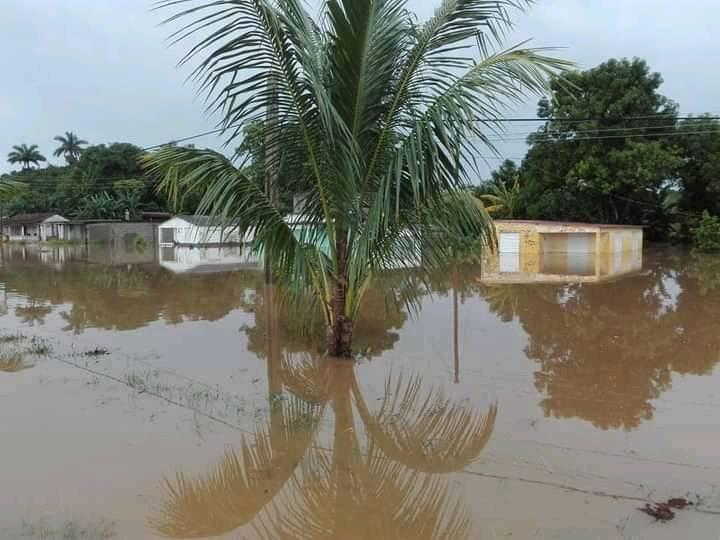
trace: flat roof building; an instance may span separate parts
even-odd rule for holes
[[[513,282],[598,281],[640,270],[642,266],[642,252],[644,239],[643,226],[519,220],[497,220],[495,224],[498,240],[498,253],[485,264],[484,281]]]

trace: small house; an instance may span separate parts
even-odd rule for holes
[[[4,234],[12,241],[45,241],[53,239],[61,240],[65,240],[69,220],[57,214],[51,213],[34,213],[30,214],[21,214],[13,216],[7,219],[4,225]]]
[[[514,220],[497,220],[495,224],[498,241],[496,264],[491,264],[487,269],[496,277],[502,276],[504,280],[524,281],[531,277],[533,281],[564,281],[571,277],[573,281],[593,281],[638,270],[638,260],[641,268],[644,233],[643,226],[616,225]]]
[[[179,215],[159,225],[159,242],[161,246],[211,246],[241,244],[253,241],[251,235],[241,236],[238,225],[226,224],[207,216],[187,215]]]

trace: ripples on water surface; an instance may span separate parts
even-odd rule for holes
[[[263,284],[262,275],[242,248],[116,253],[101,249],[4,247],[0,264],[0,412],[2,427],[0,537],[117,538],[336,538],[349,539],[562,538],[713,538],[720,526],[720,431],[717,426],[720,395],[720,258],[655,249],[630,261],[545,261],[542,274],[526,275],[510,261],[491,261],[484,268],[452,268],[426,283],[397,271],[371,289],[356,332],[356,363],[330,361],[317,353],[323,330],[299,324],[310,314],[287,313]],[[635,511],[642,499],[689,494],[700,497],[698,506],[662,527]]]

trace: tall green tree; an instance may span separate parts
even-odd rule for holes
[[[63,156],[68,164],[69,165],[75,164],[79,158],[83,150],[83,146],[88,144],[88,142],[78,138],[73,132],[65,132],[65,136],[57,136],[53,139],[60,144],[52,154],[57,157]]]
[[[112,179],[128,179],[142,177],[144,173],[139,163],[139,159],[143,153],[142,149],[135,145],[128,143],[113,143],[108,145],[103,144],[91,146],[85,149],[73,170],[73,176],[78,177],[88,176],[103,180]]]
[[[25,144],[13,146],[13,150],[8,155],[8,162],[12,164],[21,164],[24,171],[25,170],[30,169],[33,165],[37,166],[41,162],[45,162],[46,158],[39,152],[37,144],[29,146]]]
[[[231,143],[249,122],[265,120],[265,171],[277,171],[287,153],[308,154],[303,225],[286,222],[272,191],[268,194],[224,156],[207,150],[165,147],[145,159],[150,172],[164,175],[164,188],[175,195],[205,184],[206,190],[198,210],[227,221],[241,220],[241,228],[255,234],[255,249],[264,251],[277,278],[292,292],[302,295],[312,291],[322,307],[327,327],[327,352],[334,357],[351,357],[354,322],[362,299],[377,273],[402,264],[416,264],[422,248],[424,267],[428,269],[454,256],[457,241],[473,239],[482,246],[495,242],[491,220],[469,191],[469,165],[465,157],[477,151],[477,141],[489,142],[480,117],[499,116],[506,104],[519,101],[526,91],[545,93],[548,79],[569,65],[538,50],[519,47],[503,48],[500,39],[510,27],[508,12],[519,3],[509,0],[443,0],[431,18],[418,26],[403,0],[326,0],[316,20],[299,0],[281,2],[220,0],[199,5],[194,3],[169,20],[189,19],[177,35],[195,40],[184,61],[201,58],[194,74],[210,97],[211,107],[220,111]],[[176,8],[187,1],[162,0],[159,6]]]
[[[522,174],[527,183],[524,193],[527,216],[534,218],[641,224],[651,225],[658,234],[666,227],[660,208],[669,188],[676,185],[676,172],[680,162],[679,155],[666,135],[675,129],[677,105],[659,93],[663,77],[652,72],[645,60],[637,59],[610,60],[590,70],[574,72],[552,83],[552,98],[539,100],[538,115],[548,121],[527,139],[531,147],[522,167]]]
[[[682,160],[678,173],[682,195],[679,207],[684,211],[699,215],[704,211],[708,211],[712,214],[720,215],[720,121],[712,118],[708,115],[703,115],[695,118],[682,120],[677,126],[678,136],[674,137],[674,144],[679,148]]]

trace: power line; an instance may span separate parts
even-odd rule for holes
[[[201,138],[206,136],[223,132],[226,128],[216,128],[216,129],[205,132],[199,134],[186,137],[164,143],[146,147],[142,148],[143,151],[146,151],[160,148],[166,146],[177,144]]]
[[[657,126],[646,126],[624,127],[602,128],[592,128],[579,130],[577,129],[568,130],[568,133],[576,134],[581,133],[595,133],[599,134],[609,132],[632,131],[666,129],[676,128],[677,124],[665,124]],[[555,132],[555,130],[546,131],[534,130],[536,131],[520,132],[512,132],[502,133],[503,136],[511,135],[512,136],[528,136],[530,135],[547,133],[549,135]]]
[[[516,118],[478,118],[478,122],[497,123],[534,122],[583,123],[584,122],[612,122],[632,120],[653,119],[693,120],[720,120],[720,116],[698,116],[694,115],[678,116],[674,116],[671,114],[665,114],[659,113],[654,115],[606,117],[568,118],[547,117],[547,118],[538,117]]]
[[[547,136],[539,136],[534,142],[562,143],[591,140],[624,139],[629,138],[668,137],[673,137],[690,135],[711,134],[719,134],[718,130],[705,130],[701,131],[679,131],[662,133],[642,134],[620,135],[598,136],[575,137],[564,139],[557,139]],[[487,138],[488,141],[497,142],[524,142],[527,138]]]

